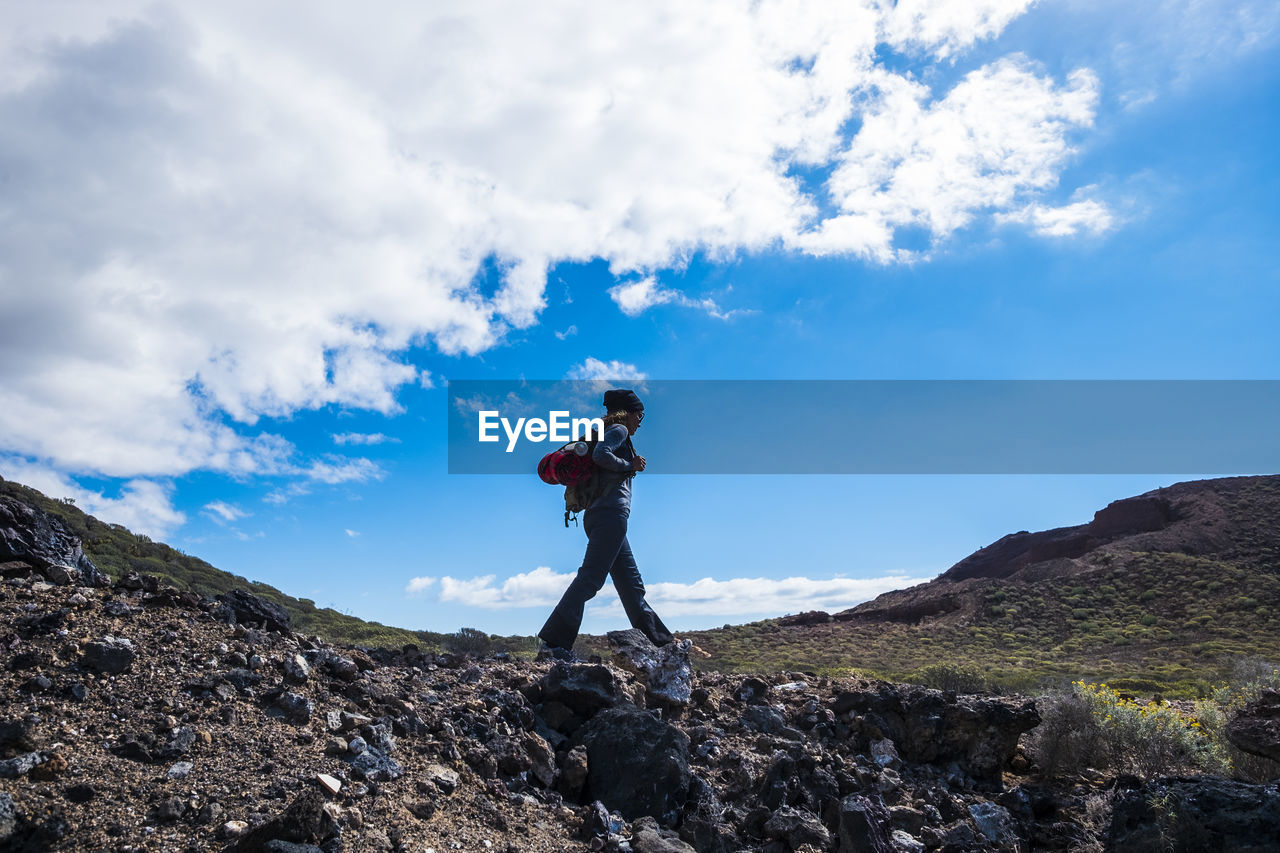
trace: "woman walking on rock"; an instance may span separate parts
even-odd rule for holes
[[[639,428],[644,417],[644,406],[633,390],[613,389],[604,394],[603,403],[606,411],[604,435],[595,446],[592,457],[604,486],[582,516],[588,543],[583,562],[575,577],[539,633],[552,655],[560,659],[570,659],[572,646],[578,634],[586,604],[602,587],[607,577],[611,577],[631,624],[658,646],[670,643],[674,637],[645,600],[645,588],[627,538],[633,477],[646,468],[646,459],[635,452],[630,438]]]

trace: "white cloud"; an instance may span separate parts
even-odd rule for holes
[[[1089,71],[1073,72],[1065,89],[1038,75],[1024,59],[1005,59],[970,73],[941,100],[929,102],[930,91],[921,84],[895,75],[883,74],[861,126],[827,185],[841,212],[795,240],[797,244],[814,253],[852,252],[884,263],[915,258],[919,253],[895,247],[894,240],[902,228],[921,228],[937,242],[969,224],[980,212],[1019,209],[1057,184],[1059,171],[1073,151],[1067,137],[1070,129],[1092,125],[1099,83]]]
[[[337,484],[349,482],[361,482],[381,479],[386,474],[378,465],[370,460],[361,458],[349,459],[338,457],[330,457],[324,460],[314,460],[300,473],[312,480],[328,484]]]
[[[352,445],[377,445],[385,443],[400,443],[399,439],[386,436],[382,433],[363,434],[359,433],[339,433],[331,435],[334,443],[340,446]]]
[[[573,366],[566,375],[566,379],[575,380],[613,380],[638,381],[647,378],[646,374],[638,369],[634,364],[627,363],[616,360],[605,362],[589,356],[582,364]]]
[[[495,585],[496,576],[491,574],[469,579],[461,579],[445,576],[440,579],[440,601],[490,609],[505,609],[515,607],[546,607],[557,603],[575,573],[560,574],[547,567],[543,566],[526,573],[519,573],[504,580],[500,587]]]
[[[562,340],[562,341],[577,334],[578,330],[576,325],[571,325],[563,331],[555,331],[554,333],[557,339]]]
[[[1028,206],[1019,211],[996,217],[999,222],[1030,223],[1037,234],[1050,237],[1068,237],[1086,233],[1098,235],[1110,230],[1116,221],[1113,213],[1105,204],[1092,200],[1082,200],[1059,207],[1050,207],[1038,204]]]
[[[112,498],[82,487],[66,475],[43,465],[9,455],[0,455],[0,476],[27,485],[54,499],[71,498],[80,509],[106,522],[123,525],[133,532],[161,540],[186,521],[186,515],[175,508],[171,502],[172,487],[166,484],[142,479],[133,479],[123,483],[118,497]]]
[[[417,595],[426,591],[436,583],[437,578],[429,576],[420,576],[411,579],[405,588],[405,592],[411,595]]]
[[[730,319],[734,316],[749,312],[739,309],[723,311],[712,298],[696,299],[688,296],[680,291],[659,285],[653,276],[648,276],[638,280],[621,283],[610,288],[609,295],[626,316],[635,317],[656,305],[672,303],[685,307],[698,309],[717,319]]]
[[[818,579],[799,577],[781,579],[739,578],[724,580],[704,578],[692,583],[656,582],[647,586],[646,598],[662,615],[722,617],[781,615],[817,609],[831,611],[843,610],[888,591],[913,585],[929,579],[899,575],[889,575],[875,578],[840,578]],[[497,610],[519,607],[549,607],[557,603],[575,573],[558,573],[547,567],[539,567],[530,572],[517,574],[498,583],[495,574],[465,580],[446,576],[440,579],[440,601]],[[612,590],[607,587],[590,605],[593,615],[614,616],[622,613],[621,606]]]
[[[1063,87],[1015,62],[987,65],[950,92],[936,93],[876,63],[880,40],[936,62],[999,32],[1026,3],[859,2],[826,4],[707,2],[394,4],[354,21],[347,7],[296,2],[178,4],[102,0],[94,3],[15,4],[0,40],[0,218],[15,225],[0,230],[0,447],[67,471],[120,477],[180,475],[199,468],[238,475],[284,471],[293,449],[255,424],[332,404],[392,414],[402,388],[432,383],[410,354],[426,345],[448,354],[483,352],[538,318],[551,265],[603,259],[621,280],[684,266],[695,251],[713,258],[779,248],[892,260],[894,234],[909,226],[943,239],[982,212],[1022,211],[1055,184],[1077,133],[1091,122],[1094,83],[1082,72]],[[791,167],[833,165],[839,215],[827,221]],[[657,289],[634,299],[670,299],[725,318],[716,303]],[[496,288],[479,288],[477,272],[497,268]],[[844,128],[865,120],[851,144]]]
[[[223,522],[233,522],[248,517],[249,513],[235,506],[222,501],[214,501],[205,505],[203,509],[206,515],[215,520],[219,520]]]
[[[846,609],[888,591],[904,588],[929,579],[899,575],[889,575],[875,578],[844,578],[816,579],[804,577],[791,577],[779,580],[764,578],[738,578],[721,581],[706,577],[693,583],[656,583],[647,588],[646,597],[659,612],[679,616],[741,616],[764,613],[779,615],[814,610],[836,611]]]

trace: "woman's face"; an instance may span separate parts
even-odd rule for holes
[[[639,428],[644,417],[643,411],[629,413],[627,418],[626,425],[629,435],[634,435]]]

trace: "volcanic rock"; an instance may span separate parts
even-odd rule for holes
[[[598,800],[631,820],[648,814],[665,825],[674,825],[690,791],[689,737],[678,728],[643,711],[623,707],[601,711],[582,728],[580,735],[588,754],[587,797]]]
[[[1242,709],[1227,726],[1226,733],[1231,743],[1244,752],[1280,761],[1280,691],[1267,689],[1262,691],[1259,699]]]
[[[1198,853],[1202,851],[1276,851],[1280,832],[1280,784],[1253,784],[1212,777],[1158,779],[1124,793],[1114,808],[1108,834],[1110,850],[1168,850],[1174,853]]]

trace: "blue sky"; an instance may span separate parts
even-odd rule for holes
[[[449,378],[790,379],[1274,379],[1278,371],[1280,199],[1280,14],[1272,3],[937,2],[869,3],[798,9],[783,3],[497,4],[381,6],[357,21],[345,6],[99,2],[6,6],[0,64],[0,472],[247,576],[355,615],[412,628],[533,633],[582,557],[583,533],[561,527],[558,494],[534,478],[447,475],[444,401]],[[1203,472],[1135,476],[663,477],[660,447],[648,448],[652,467],[637,484],[631,540],[656,608],[676,628],[705,627],[816,607],[833,610],[937,572],[1008,532],[1082,523],[1107,502]],[[588,612],[588,631],[625,624],[608,587]],[[803,447],[840,449],[840,425],[831,423]],[[706,440],[708,425],[689,428],[687,441]]]

